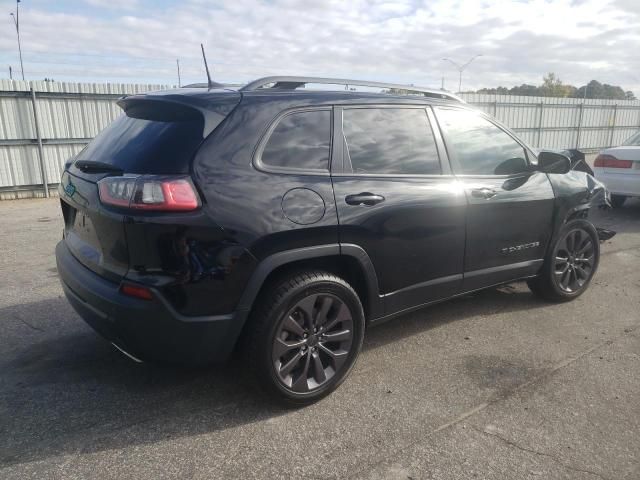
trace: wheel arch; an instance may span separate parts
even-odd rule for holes
[[[309,269],[324,269],[341,277],[353,287],[361,300],[367,321],[384,315],[383,305],[379,293],[377,276],[372,263],[365,251],[360,246],[345,244],[329,244],[295,249],[276,253],[262,260],[253,273],[240,299],[236,313],[238,320],[244,324],[257,299],[273,281],[283,277],[294,272]]]
[[[563,209],[556,207],[557,211],[555,215],[548,243],[545,250],[545,259],[549,255],[563,227],[570,222],[577,219],[583,219],[587,220],[591,206],[587,203],[582,203],[573,207]]]

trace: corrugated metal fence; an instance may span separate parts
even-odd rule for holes
[[[42,174],[34,112],[37,112],[38,128],[42,142],[42,160],[48,184],[53,188],[58,183],[65,161],[78,152],[100,131],[119,115],[120,110],[114,102],[123,95],[170,88],[166,85],[128,84],[89,84],[39,81],[35,82],[0,80],[0,199],[18,198],[44,195]],[[34,101],[31,90],[36,94]]]
[[[462,94],[465,101],[490,114],[514,130],[524,140],[532,146],[543,148],[577,148],[586,152],[595,151],[611,146],[618,145],[640,128],[640,101],[586,99],[497,95],[473,94]]]
[[[42,160],[48,184],[53,188],[57,184],[65,161],[76,153],[92,138],[121,112],[114,101],[123,95],[170,88],[166,85],[120,84],[87,84],[37,81],[31,82],[0,80],[0,199],[44,195],[35,118],[37,117],[42,145]],[[599,100],[472,94],[462,94],[465,100],[492,115],[513,129],[532,146],[546,148],[579,148],[587,152],[618,144],[640,128],[640,101]]]

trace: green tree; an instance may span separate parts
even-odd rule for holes
[[[543,83],[540,88],[540,93],[545,96],[554,97],[565,97],[569,96],[570,92],[570,86],[564,85],[560,78],[554,73],[550,72],[545,76],[543,78]]]
[[[596,80],[592,80],[585,86],[579,88],[576,93],[576,97],[581,98],[604,98],[604,89],[602,84]]]
[[[539,96],[541,93],[539,87],[533,85],[527,84],[522,84],[522,85],[514,87],[509,92],[514,95],[533,96]]]
[[[522,95],[527,96],[544,96],[597,99],[605,99],[636,100],[635,95],[630,91],[624,91],[621,87],[607,84],[603,84],[595,80],[591,80],[589,83],[578,88],[572,85],[564,84],[561,80],[555,73],[552,72],[543,77],[543,83],[539,86],[524,84],[510,88],[503,87],[491,88],[484,88],[477,91],[477,93],[494,94]]]
[[[604,84],[603,86],[605,98],[612,99],[618,99],[622,100],[625,99],[625,92],[621,87]]]

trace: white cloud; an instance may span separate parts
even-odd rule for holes
[[[134,9],[139,6],[138,0],[84,0],[87,4],[95,7],[106,8],[110,9],[127,10]]]
[[[175,82],[175,59],[180,57],[185,80],[192,81],[204,79],[198,43],[204,42],[216,78],[223,81],[242,81],[268,74],[302,74],[358,77],[439,86],[442,75],[451,89],[457,87],[457,72],[441,58],[449,57],[462,63],[476,53],[484,54],[465,72],[464,85],[470,88],[540,82],[543,74],[554,70],[564,81],[579,85],[593,78],[640,92],[640,60],[636,53],[640,47],[640,13],[634,0],[533,0],[529,2],[498,0],[351,1],[323,0],[312,2],[288,0],[259,1],[237,0],[217,4],[204,0],[184,0],[169,8],[139,8],[102,18],[90,17],[86,14],[39,10],[35,7],[24,8],[22,35],[27,74],[32,70],[37,77],[76,78],[89,81],[104,78],[132,81],[139,79]],[[9,28],[0,31],[0,54],[7,59],[14,55],[15,37]],[[95,3],[132,5],[132,0],[86,0]]]

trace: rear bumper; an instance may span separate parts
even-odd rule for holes
[[[162,362],[190,364],[202,364],[225,361],[232,352],[243,323],[241,316],[236,314],[214,316],[186,317],[173,310],[159,292],[153,290],[154,299],[148,301],[126,296],[119,292],[119,284],[106,280],[88,269],[76,260],[62,240],[56,247],[57,268],[65,295],[78,314],[97,332],[120,349],[137,359]]]
[[[640,175],[638,174],[604,172],[602,168],[595,168],[595,175],[596,179],[603,183],[611,194],[629,196],[636,196],[640,197]]]

